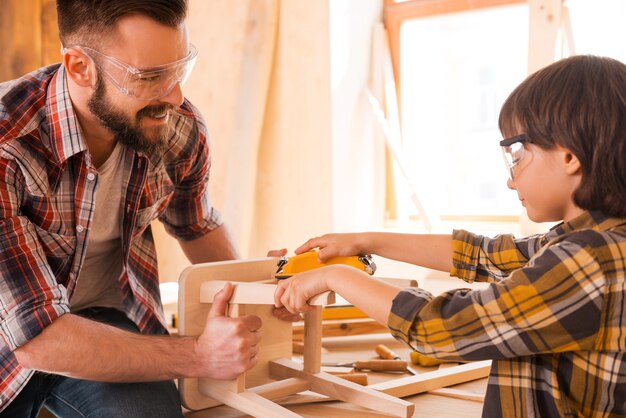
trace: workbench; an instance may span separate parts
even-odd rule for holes
[[[323,345],[322,362],[347,362],[377,358],[374,349],[377,344],[384,344],[391,348],[402,358],[408,360],[410,349],[387,334],[372,334],[359,336],[323,338]],[[413,417],[442,418],[473,418],[481,416],[483,403],[472,400],[460,399],[424,393],[403,398],[417,405]],[[372,410],[343,402],[333,401],[325,401],[285,406],[302,417],[380,418],[388,416]],[[249,416],[226,405],[205,410],[185,413],[185,418],[239,418]],[[452,387],[473,394],[484,394],[487,386],[487,378],[483,378]],[[371,385],[377,383],[408,376],[408,374],[390,373],[379,373],[369,372],[367,381]],[[438,366],[426,368],[418,366],[413,367],[420,373],[436,370]],[[322,368],[327,371],[339,371],[338,368]],[[351,370],[346,368],[346,372]]]

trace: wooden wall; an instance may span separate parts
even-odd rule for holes
[[[2,50],[0,57],[0,81],[10,80],[45,65],[60,61],[60,44],[57,27],[56,6],[55,0],[2,0],[2,9],[0,13],[0,43]]]

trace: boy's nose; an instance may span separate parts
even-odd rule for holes
[[[507,181],[507,187],[512,190],[516,190],[515,185],[513,180],[509,178]]]

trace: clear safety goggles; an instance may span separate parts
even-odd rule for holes
[[[183,85],[192,71],[195,64],[198,52],[194,45],[189,44],[189,54],[182,59],[169,63],[145,69],[140,69],[91,48],[83,46],[76,46],[93,60],[97,58],[106,61],[109,65],[105,67],[101,66],[103,71],[115,86],[124,94],[138,99],[147,101],[159,99],[169,94],[177,84]],[[62,54],[68,49],[64,48]]]
[[[504,139],[499,143],[501,147],[505,163],[509,173],[510,179],[514,181],[514,167],[521,161],[524,156],[526,151],[524,146],[524,142],[533,143],[526,134],[522,134],[510,138]]]

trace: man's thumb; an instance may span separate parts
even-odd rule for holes
[[[208,314],[208,317],[215,317],[226,316],[226,313],[228,302],[232,296],[233,290],[234,288],[231,282],[227,282],[224,287],[215,296],[212,305]]]

